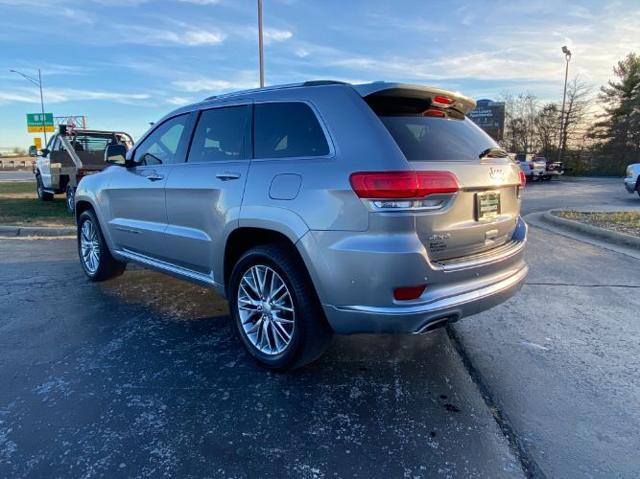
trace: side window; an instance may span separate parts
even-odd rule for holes
[[[245,134],[247,130],[249,113],[249,107],[245,106],[219,108],[202,111],[195,131],[188,158],[188,162],[212,162],[244,159],[248,156],[244,150]]]
[[[185,160],[179,157],[180,147],[181,143],[184,143],[187,132],[186,127],[188,120],[188,114],[184,114],[168,120],[156,128],[142,143],[138,148],[136,148],[134,161],[140,165],[164,165],[177,163],[181,163]]]
[[[272,103],[256,104],[254,112],[254,150],[255,158],[271,158],[323,156],[329,154],[329,148],[326,138],[315,114],[307,104],[299,102],[285,102],[281,103]]]

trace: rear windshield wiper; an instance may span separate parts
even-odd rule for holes
[[[508,153],[504,150],[500,148],[495,147],[491,147],[484,150],[479,154],[479,159],[488,158],[500,158],[507,157]]]

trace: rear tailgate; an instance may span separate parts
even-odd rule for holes
[[[449,172],[455,175],[458,185],[457,192],[428,196],[402,212],[415,216],[415,228],[431,259],[440,261],[481,253],[503,245],[512,238],[520,209],[521,170],[494,141],[464,115],[475,105],[472,100],[447,91],[402,85],[387,89],[379,89],[363,97],[385,126],[406,158],[410,168],[428,180],[430,172]]]
[[[453,163],[441,162],[435,163],[417,162],[412,164],[414,168],[426,171],[441,170],[453,171],[458,179],[460,190],[452,196],[441,210],[416,213],[416,228],[418,235],[434,260],[443,260],[462,257],[486,251],[502,245],[510,240],[515,228],[520,209],[519,192],[519,168],[509,160],[494,159],[489,162],[475,162]]]

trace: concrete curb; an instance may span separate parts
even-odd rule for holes
[[[626,234],[612,231],[602,228],[572,220],[561,218],[552,214],[553,211],[562,211],[560,210],[549,210],[541,215],[541,220],[546,223],[558,227],[572,230],[579,233],[594,237],[601,240],[623,246],[640,249],[640,238]]]
[[[46,237],[69,236],[76,236],[76,227],[41,227],[19,226],[8,226],[0,225],[0,236],[11,237]]]

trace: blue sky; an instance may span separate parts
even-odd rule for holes
[[[570,71],[596,87],[610,78],[612,65],[630,51],[640,52],[640,0],[564,2],[560,0],[521,1],[343,0],[264,0],[266,84],[287,83],[311,79],[337,79],[355,82],[387,80],[430,84],[462,92],[476,98],[496,98],[507,92],[531,91],[544,101],[561,98],[564,64],[560,47],[566,43],[574,53]],[[177,106],[222,92],[253,87],[257,84],[256,0],[86,0],[82,1],[0,0],[0,147],[25,146],[32,142],[26,131],[25,113],[40,110],[37,89],[8,70],[13,68],[34,75],[38,67],[42,68],[46,110],[58,115],[86,114],[91,128],[125,129],[138,138],[152,122]]]

